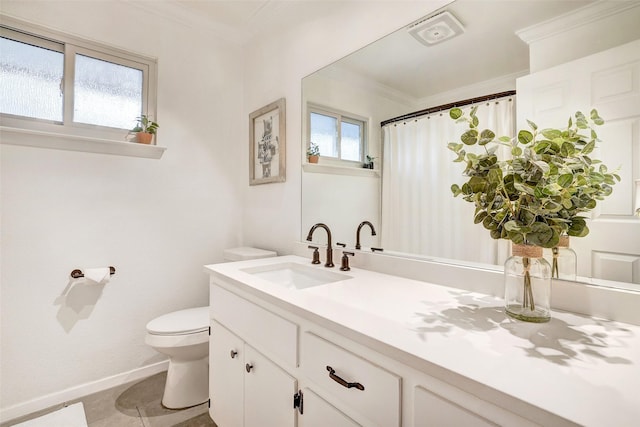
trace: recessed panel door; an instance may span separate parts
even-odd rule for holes
[[[245,391],[245,427],[265,427],[269,426],[280,427],[295,427],[297,410],[293,406],[293,398],[297,390],[297,381],[271,361],[249,345],[245,344],[245,375],[244,379]]]
[[[236,336],[213,320],[211,324],[210,351],[210,388],[209,393],[211,401],[210,415],[218,427],[238,427],[243,425],[243,396],[244,366],[243,361],[244,343]]]
[[[601,160],[612,170],[618,168],[622,180],[613,186],[613,193],[603,201],[599,201],[595,210],[584,215],[591,219],[588,223],[590,234],[583,238],[572,238],[570,245],[578,255],[578,276],[589,277],[640,284],[640,219],[634,215],[635,181],[640,179],[640,40],[629,43],[520,78],[517,82],[518,126],[520,130],[527,126],[525,119],[531,119],[542,128],[554,127],[561,128],[565,127],[569,117],[579,110],[588,115],[591,108],[597,109],[605,124],[596,128],[600,142],[590,157]]]
[[[299,415],[299,419],[298,427],[359,427],[360,425],[332,405],[327,402],[308,388],[304,388],[303,391],[304,404],[303,409],[303,414]]]

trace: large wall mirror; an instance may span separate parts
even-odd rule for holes
[[[578,281],[640,291],[640,218],[634,216],[640,184],[640,26],[640,5],[637,1],[545,0],[502,1],[494,0],[457,0],[360,50],[302,79],[302,143],[305,154],[311,141],[332,156],[321,156],[318,164],[310,164],[305,157],[302,170],[302,241],[313,224],[322,221],[331,227],[334,240],[355,247],[357,225],[366,220],[375,225],[375,237],[367,226],[359,233],[363,250],[382,247],[382,254],[499,269],[510,251],[506,242],[492,240],[482,226],[473,224],[473,206],[451,195],[450,185],[462,180],[462,168],[445,146],[461,134],[445,112],[412,113],[492,94],[496,95],[480,103],[486,125],[505,135],[516,131],[528,117],[545,127],[562,126],[577,107],[588,110],[595,104],[602,107],[601,115],[608,121],[599,135],[604,142],[597,155],[611,167],[621,167],[622,182],[614,188],[614,196],[601,203],[592,216],[592,234],[571,243],[578,254]],[[593,79],[574,90],[558,77],[565,73],[568,81],[579,79],[570,65],[591,57],[591,62],[611,63],[600,55],[613,50],[624,60],[618,65],[584,74]],[[357,117],[363,143],[340,128]],[[421,141],[409,151],[397,153],[392,142],[399,139]],[[340,160],[340,151],[351,150]],[[614,112],[625,105],[623,114]]]

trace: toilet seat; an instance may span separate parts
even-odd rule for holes
[[[167,336],[196,334],[201,332],[208,331],[209,325],[209,307],[198,307],[198,308],[184,309],[166,314],[152,320],[146,325],[147,333],[154,335],[160,335]]]

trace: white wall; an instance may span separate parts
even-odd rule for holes
[[[190,27],[127,2],[25,1],[4,0],[0,4],[0,12],[60,30],[159,58],[158,119],[161,125],[157,143],[169,148],[161,160],[153,160],[1,145],[1,297],[0,408],[4,417],[55,399],[56,395],[164,360],[143,342],[146,321],[168,311],[207,303],[207,279],[202,272],[202,265],[222,260],[222,249],[242,243],[289,253],[300,236],[301,148],[301,81],[302,77],[444,5],[449,1],[398,1],[333,3],[335,14],[283,33],[275,29],[269,36],[242,49],[219,40],[206,31]],[[287,100],[287,183],[248,187],[248,114],[282,96]],[[73,268],[114,265],[118,272],[101,293],[81,292],[68,307],[57,305]]]
[[[313,224],[324,221],[331,229],[335,241],[346,243],[348,248],[353,248],[356,242],[356,230],[361,221],[370,220],[378,232],[381,228],[380,215],[381,180],[379,174],[367,173],[363,170],[361,174],[353,175],[338,175],[329,173],[311,173],[306,170],[302,172],[301,232],[304,236]],[[305,78],[303,84],[303,114],[307,116],[306,104],[311,103],[368,119],[368,148],[365,153],[376,158],[375,167],[379,172],[381,155],[381,136],[380,125],[381,121],[414,110],[410,100],[403,101],[399,96],[392,100],[386,93],[373,89],[372,85],[366,85],[343,78],[338,74],[327,75],[321,71]],[[362,244],[366,247],[379,247],[379,236],[370,237],[370,229],[365,229],[361,234]],[[326,244],[326,239],[322,232],[312,238],[315,243]],[[303,120],[302,131],[305,136],[301,144],[307,144],[308,130]],[[319,163],[323,164],[322,156]]]
[[[387,1],[330,3],[336,10],[335,14],[295,28],[285,32],[274,32],[270,37],[255,41],[246,48],[244,112],[246,118],[251,112],[281,97],[286,97],[287,107],[287,179],[286,183],[246,187],[244,193],[244,244],[276,250],[280,253],[292,253],[294,241],[300,241],[301,219],[301,165],[302,161],[301,120],[301,80],[305,76],[447,4],[450,1]],[[248,176],[248,166],[243,166],[244,172]],[[248,147],[244,147],[244,156],[248,151]]]
[[[201,266],[222,260],[222,249],[241,244],[241,189],[245,184],[237,170],[237,162],[245,163],[246,154],[237,147],[246,140],[238,129],[247,129],[242,107],[242,61],[238,47],[219,41],[206,31],[192,28],[123,2],[29,1],[1,1],[1,12],[77,35],[159,58],[158,65],[158,119],[161,125],[157,143],[168,148],[161,160],[145,159],[5,145],[1,145],[2,210],[1,345],[0,407],[7,416],[50,394],[160,362],[164,358],[144,344],[145,324],[157,315],[182,308],[208,304],[208,279]],[[78,287],[66,304],[60,304],[59,296],[68,284],[69,273],[75,268],[114,265],[118,272],[100,293]]]

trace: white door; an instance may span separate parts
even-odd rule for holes
[[[245,397],[244,402],[245,410],[244,427],[295,427],[297,409],[293,406],[294,395],[297,391],[297,381],[251,346],[245,344],[245,378],[244,382],[245,388]]]
[[[542,128],[566,126],[569,117],[579,110],[588,115],[592,108],[596,108],[606,124],[595,128],[601,141],[591,157],[601,159],[611,170],[620,167],[619,174],[623,180],[614,186],[612,195],[600,202],[592,214],[588,226],[591,232],[585,238],[572,238],[570,246],[576,251],[578,259],[578,276],[591,277],[640,284],[640,219],[633,215],[635,180],[640,179],[640,40],[629,43],[520,78],[517,82],[517,103],[518,129],[527,128],[526,119],[530,119]]]
[[[299,415],[299,419],[298,427],[358,427],[360,425],[320,397],[308,388],[303,388],[303,414]]]
[[[243,341],[213,320],[211,324],[210,351],[210,388],[209,393],[211,401],[211,406],[209,412],[211,417],[219,427],[237,427],[243,425],[243,390],[244,384]]]

